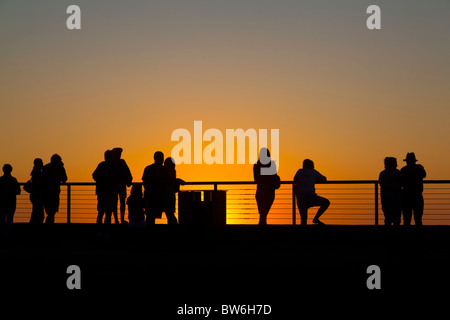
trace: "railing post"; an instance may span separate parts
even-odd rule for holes
[[[375,225],[379,225],[378,212],[378,204],[379,200],[378,182],[375,182]]]
[[[71,185],[69,184],[67,184],[67,223],[70,224],[71,222]]]
[[[296,204],[295,191],[294,182],[292,182],[292,224],[295,225],[296,225]]]

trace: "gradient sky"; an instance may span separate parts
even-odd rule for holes
[[[42,157],[46,163],[54,152],[62,156],[70,181],[92,181],[91,175],[106,149],[121,146],[136,181],[140,181],[144,167],[151,163],[154,151],[161,150],[168,156],[175,143],[170,140],[172,130],[185,127],[193,133],[194,120],[203,120],[203,128],[234,129],[280,129],[280,175],[283,180],[292,179],[304,158],[314,159],[317,169],[330,179],[376,179],[382,169],[384,156],[396,156],[400,167],[407,152],[415,151],[420,163],[424,165],[430,179],[450,179],[450,105],[450,1],[335,1],[266,0],[94,1],[15,1],[0,1],[0,129],[1,143],[0,164],[9,163],[14,167],[13,175],[21,181],[28,180],[34,157]],[[178,176],[187,180],[252,180],[252,165],[178,165]],[[66,27],[66,9],[71,3],[81,6],[82,30],[70,32]],[[371,4],[380,5],[382,12],[382,30],[369,31],[366,27],[366,8]]]

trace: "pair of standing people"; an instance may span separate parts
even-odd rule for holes
[[[93,178],[96,182],[96,192],[98,200],[97,209],[98,213],[97,220],[97,224],[101,224],[103,220],[103,216],[105,216],[104,224],[111,224],[111,216],[113,215],[115,219],[115,223],[118,224],[119,222],[117,210],[118,200],[120,200],[120,219],[122,224],[126,224],[125,217],[125,211],[127,191],[127,187],[131,186],[132,182],[132,176],[128,166],[125,161],[121,156],[123,149],[121,148],[115,148],[104,152],[104,160],[99,164],[93,173]]]
[[[379,179],[382,209],[385,216],[385,225],[400,225],[401,219],[401,214],[403,211],[403,221],[404,225],[410,225],[413,215],[415,224],[419,226],[422,225],[422,218],[424,209],[423,188],[423,180],[426,176],[426,172],[423,166],[417,163],[416,155],[412,152],[407,154],[405,159],[406,165],[400,170],[397,169],[397,162],[396,158],[390,157],[386,157],[384,161],[385,169],[379,174]]]
[[[147,225],[151,225],[155,224],[155,219],[162,217],[162,212],[165,212],[168,224],[178,224],[177,220],[175,216],[175,195],[179,190],[184,181],[176,178],[175,162],[173,158],[169,157],[164,160],[164,154],[160,151],[154,152],[154,163],[145,168],[142,178],[144,189],[144,197],[146,205],[146,221]]]
[[[61,156],[54,154],[51,158],[50,162],[44,166],[42,159],[38,158],[34,159],[34,165],[31,174],[31,178],[24,189],[30,193],[30,200],[32,204],[32,211],[30,221],[31,224],[40,224],[44,222],[45,213],[47,214],[45,221],[46,224],[53,224],[56,214],[59,210],[60,199],[59,198],[61,190],[59,186],[67,181],[67,176]]]
[[[316,224],[324,224],[318,219],[326,210],[330,204],[329,200],[316,194],[315,189],[315,184],[325,182],[326,178],[315,170],[313,161],[309,159],[305,159],[303,163],[303,168],[298,170],[294,178],[294,187],[297,200],[297,205],[299,209],[301,218],[301,224],[306,226],[309,207],[320,206],[312,222]],[[257,189],[255,197],[257,202],[258,210],[260,216],[259,225],[266,225],[268,213],[275,199],[275,190],[280,187],[280,179],[278,175],[275,162],[270,159],[270,151],[266,148],[261,148],[258,162],[253,167],[254,180],[257,185]]]

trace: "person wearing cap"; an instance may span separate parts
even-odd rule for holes
[[[423,166],[416,163],[417,161],[415,154],[412,152],[406,154],[405,160],[406,164],[401,170],[401,174],[403,191],[403,217],[404,225],[410,225],[412,216],[414,212],[415,225],[419,226],[422,225],[422,219],[424,207],[423,190],[423,180],[426,176],[426,172]]]

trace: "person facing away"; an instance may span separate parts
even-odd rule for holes
[[[320,206],[312,222],[318,224],[325,224],[319,220],[320,216],[326,211],[330,204],[329,200],[316,194],[315,189],[315,183],[323,183],[327,181],[326,177],[321,174],[316,170],[315,170],[313,161],[309,159],[305,159],[303,162],[303,168],[298,170],[294,177],[294,186],[297,199],[297,205],[300,212],[302,226],[307,224],[307,216],[309,207]]]
[[[50,162],[44,166],[42,170],[43,192],[43,202],[45,211],[47,215],[45,222],[46,224],[50,224],[54,223],[55,214],[58,212],[59,208],[60,198],[59,200],[60,190],[60,184],[67,182],[67,177],[66,173],[62,159],[58,154],[54,154],[51,158]]]
[[[396,226],[400,225],[402,204],[402,189],[401,172],[397,168],[397,159],[393,157],[386,157],[384,160],[385,170],[380,172],[378,181],[380,186],[381,203],[383,212],[385,217],[385,225],[390,225],[392,224]]]
[[[126,202],[128,206],[128,217],[129,221],[128,226],[130,228],[138,228],[145,227],[145,209],[146,205],[143,197],[142,184],[134,184],[131,189],[130,194]]]
[[[401,174],[403,190],[403,217],[404,225],[410,225],[413,212],[414,212],[414,220],[416,225],[418,226],[422,225],[422,219],[424,207],[424,201],[422,193],[423,191],[423,180],[426,176],[426,172],[423,166],[415,163],[417,162],[414,152],[407,153],[405,160],[406,164],[401,170]]]
[[[164,207],[164,182],[166,174],[163,166],[164,160],[164,154],[160,151],[154,152],[154,163],[146,167],[143,174],[142,178],[144,189],[144,198],[146,201],[146,212],[147,216],[146,221],[147,225],[153,225],[156,218],[161,218]]]
[[[255,196],[260,217],[259,221],[259,225],[267,225],[267,217],[275,198],[275,190],[280,187],[280,179],[278,175],[275,162],[270,159],[270,151],[266,148],[261,148],[258,161],[253,165],[253,174],[257,187]]]
[[[11,175],[12,170],[12,166],[9,164],[5,164],[3,167],[3,176],[0,177],[0,227],[2,235],[7,235],[13,223],[13,219],[16,208],[16,196],[20,194],[21,192],[20,186],[16,178]]]
[[[168,224],[177,224],[177,220],[175,216],[175,208],[176,194],[180,189],[180,185],[186,183],[181,179],[177,179],[176,175],[175,164],[175,160],[171,157],[167,157],[164,162],[165,173],[164,184],[164,207],[163,209],[166,215]]]
[[[97,218],[97,224],[102,224],[103,216],[105,216],[104,225],[110,225],[111,221],[111,216],[116,209],[117,211],[117,199],[118,177],[117,171],[113,161],[114,154],[110,149],[104,152],[104,161],[100,162],[92,175],[93,178],[96,183],[96,193],[98,201],[97,206],[98,215]]]
[[[118,175],[118,196],[120,207],[120,224],[126,224],[125,217],[126,202],[127,192],[127,187],[130,187],[132,184],[132,177],[131,172],[125,160],[121,158],[121,156],[123,149],[118,147],[112,149],[114,161]],[[116,223],[118,223],[117,207],[113,213],[115,218]]]
[[[42,159],[36,158],[33,163],[34,165],[30,175],[31,175],[31,185],[30,200],[32,204],[32,211],[30,219],[30,223],[35,224],[39,224],[43,223],[44,219],[43,193],[43,180],[42,171],[44,167]]]

